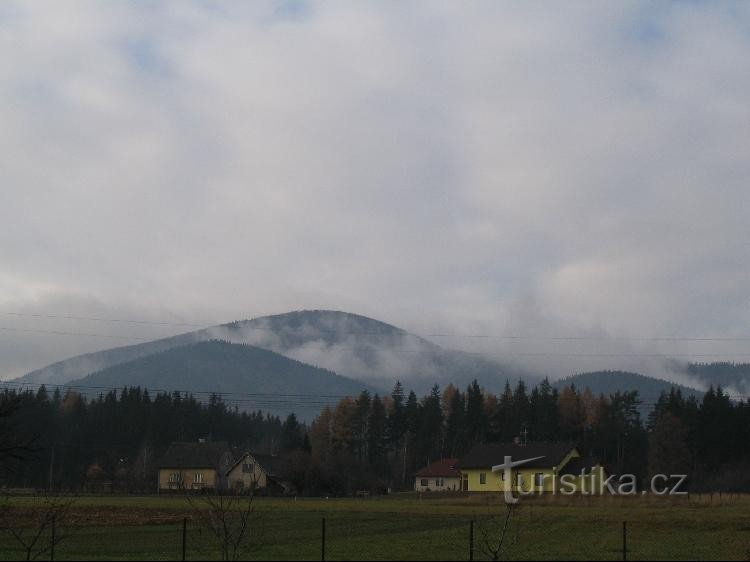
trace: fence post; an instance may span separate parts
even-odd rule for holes
[[[326,548],[326,521],[325,517],[322,518],[321,537],[321,561],[325,562]]]
[[[51,537],[50,556],[50,560],[54,560],[54,552],[56,537],[56,518],[53,513],[51,521]]]
[[[472,519],[469,526],[469,561],[472,562],[474,558],[474,520]]]
[[[184,562],[186,559],[186,539],[187,521],[187,517],[183,517],[182,536],[182,558],[181,558]]]
[[[622,548],[623,562],[627,561],[627,522],[623,520],[622,531]]]

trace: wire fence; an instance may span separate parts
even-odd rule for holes
[[[182,515],[173,509],[145,508],[134,501],[129,508],[88,506],[75,508],[71,521],[43,531],[36,551],[28,552],[4,529],[0,538],[0,560],[43,559],[203,560],[207,559],[270,560],[508,560],[516,559],[625,560],[666,559],[679,560],[750,559],[750,498],[740,496],[724,498],[720,503],[708,498],[680,505],[646,506],[633,503],[631,507],[580,502],[572,506],[530,502],[520,505],[509,517],[505,505],[463,506],[458,509],[448,502],[432,501],[421,510],[415,501],[401,506],[362,500],[353,505],[350,500],[335,500],[332,509],[317,509],[322,501],[278,502],[254,511],[236,549],[227,550],[205,519],[186,509]],[[59,540],[52,550],[41,550],[55,531]],[[20,515],[15,521],[33,535],[33,526]]]

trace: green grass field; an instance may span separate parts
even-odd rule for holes
[[[321,519],[326,517],[326,559],[381,560],[467,560],[469,555],[469,521],[475,519],[475,560],[488,559],[482,551],[482,529],[489,529],[488,516],[505,512],[499,496],[456,496],[407,494],[380,498],[352,499],[256,499],[253,533],[258,538],[242,558],[315,560],[321,558]],[[702,496],[689,499],[635,498],[535,498],[525,500],[517,513],[518,541],[506,554],[505,559],[622,559],[622,521],[628,521],[628,559],[750,560],[750,496],[732,496],[723,498]],[[64,533],[71,534],[56,548],[55,559],[174,560],[180,558],[182,519],[192,513],[185,499],[177,497],[81,497],[76,500]],[[206,530],[190,520],[187,537],[187,559],[213,559],[219,555]],[[0,538],[0,559],[22,559],[23,553],[6,532]],[[29,498],[12,498],[8,502],[19,522],[32,503]]]

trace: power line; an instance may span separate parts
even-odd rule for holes
[[[750,357],[750,353],[623,353],[535,352],[516,352],[512,351],[494,352],[482,352],[458,350],[459,353],[490,358],[515,357],[547,357],[580,358],[716,358],[726,358],[728,354],[733,357]],[[63,336],[92,337],[150,342],[156,342],[160,339],[131,336],[50,330],[26,329],[0,326],[0,331],[8,331],[26,333]],[[446,349],[413,349],[394,347],[389,347],[386,351],[398,353],[426,354],[446,352]],[[288,352],[296,349],[278,345],[263,344],[254,346],[266,349]],[[329,346],[334,348],[338,351],[362,351],[362,347],[343,347],[335,345]],[[246,345],[255,345],[248,342]]]
[[[103,334],[54,330],[29,329],[19,328],[0,326],[1,331],[19,332],[21,333],[40,334],[64,336],[89,337],[93,337],[111,339],[127,340],[150,341],[154,341],[154,338],[149,338],[134,336]]]
[[[317,402],[328,404],[327,399],[343,399],[353,397],[347,394],[277,393],[261,393],[231,392],[211,390],[197,390],[149,388],[149,392],[167,394],[171,395],[176,393],[187,396],[195,395],[216,396],[234,402],[267,401],[290,403],[310,403]],[[134,389],[141,387],[137,385],[103,386],[68,384],[38,383],[15,383],[11,381],[0,381],[6,388],[15,387],[26,388],[30,390],[44,386],[48,388],[57,388],[63,390],[82,390],[95,391],[100,393],[109,392],[120,392],[124,388]],[[639,397],[649,400],[655,400],[660,397],[661,393],[653,393],[646,395],[639,395]],[[750,397],[750,395],[737,393],[730,396],[745,398]],[[675,387],[682,385],[665,380],[661,381]],[[656,404],[656,402],[638,401],[642,404]],[[578,399],[574,397],[567,398],[558,395],[558,399]],[[704,392],[697,389],[687,388],[697,393]]]
[[[511,340],[548,341],[644,341],[685,342],[741,342],[750,341],[750,335],[732,336],[680,336],[676,335],[654,336],[566,335],[492,334],[479,334],[438,333],[414,334],[421,337]],[[12,311],[4,311],[0,314],[7,316],[43,319],[58,319],[112,323],[162,326],[175,327],[193,327],[206,329],[217,328],[232,330],[232,326],[241,322],[251,322],[255,320],[248,320],[208,324],[202,323],[180,322],[86,316],[25,313]],[[376,331],[325,329],[318,328],[317,331],[323,333],[388,337],[393,337],[393,334]],[[107,336],[99,334],[52,331],[44,330],[40,333],[52,333],[62,335],[72,335],[150,340],[154,338],[141,338],[134,336]],[[277,329],[260,326],[243,326],[241,330],[263,331],[277,333]],[[295,332],[301,330],[290,330],[284,327],[283,332]],[[0,328],[0,329],[25,331],[17,328]],[[32,333],[38,330],[27,330]]]
[[[65,315],[39,314],[15,312],[1,312],[1,314],[8,316],[37,318],[40,319],[57,319],[119,323],[150,325],[172,326],[181,327],[206,327],[205,324],[183,322],[159,321],[132,319],[110,318],[86,316]]]
[[[231,392],[212,390],[194,390],[176,389],[150,388],[149,392],[166,393],[171,394],[175,393],[224,396],[263,397],[317,398],[343,398],[347,396],[339,394],[281,393],[249,393]],[[123,386],[102,386],[75,384],[35,383],[30,382],[16,383],[12,381],[0,381],[0,385],[12,386],[31,387],[37,388],[42,385],[46,387],[65,389],[76,389],[102,391],[121,390]],[[135,388],[137,386],[125,385],[129,388]]]

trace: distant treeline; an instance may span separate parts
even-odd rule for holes
[[[101,488],[104,484],[125,491],[156,491],[155,464],[172,441],[196,441],[200,438],[224,440],[243,448],[271,450],[285,447],[285,425],[279,418],[258,412],[248,413],[229,408],[219,397],[213,395],[206,404],[180,393],[160,393],[154,396],[139,388],[126,388],[118,392],[112,391],[90,400],[76,392],[68,391],[63,394],[57,389],[51,394],[42,386],[37,392],[6,390],[0,397],[0,435],[0,475],[5,485],[80,491],[86,488]],[[300,427],[292,415],[293,428],[289,446],[296,448],[299,444]],[[13,447],[20,451],[17,459],[2,452]]]
[[[691,490],[750,491],[750,403],[732,400],[720,389],[710,389],[701,400],[674,390],[651,403],[652,412],[645,421],[640,414],[638,392],[618,392],[605,396],[567,386],[558,391],[546,380],[529,390],[522,380],[513,388],[508,382],[500,396],[484,391],[475,381],[464,390],[449,385],[442,391],[437,387],[421,398],[397,384],[387,397],[363,392],[355,398],[344,398],[334,406],[326,406],[308,428],[291,413],[286,419],[229,408],[217,395],[204,404],[190,396],[162,393],[153,397],[139,388],[128,388],[89,400],[74,392],[6,392],[0,396],[0,456],[3,485],[74,490],[94,490],[103,486],[121,491],[154,492],[156,484],[155,464],[172,441],[204,438],[226,441],[240,449],[288,456],[290,475],[300,492],[309,495],[343,495],[362,490],[411,489],[415,470],[437,459],[462,456],[476,444],[499,442],[566,441],[577,445],[582,454],[598,457],[610,473],[630,473],[644,479],[655,473],[688,474]],[[2,453],[9,446],[22,445],[19,459]]]
[[[750,405],[746,402],[734,402],[720,389],[710,389],[700,402],[695,396],[685,398],[678,389],[664,394],[648,405],[652,411],[647,420],[641,418],[638,392],[616,392],[607,396],[593,394],[588,388],[581,391],[570,385],[558,391],[546,380],[529,391],[522,380],[513,388],[507,383],[501,396],[483,391],[475,381],[464,392],[450,385],[441,392],[437,387],[420,401],[413,392],[406,396],[398,383],[391,395],[384,398],[363,393],[357,399],[344,399],[334,408],[326,408],[312,424],[309,432],[313,458],[322,468],[322,474],[357,474],[368,471],[384,486],[411,487],[413,473],[420,467],[440,458],[460,457],[476,444],[514,441],[564,441],[576,444],[583,455],[598,457],[610,473],[633,474],[642,479],[657,473],[688,474],[691,489],[750,490]]]

